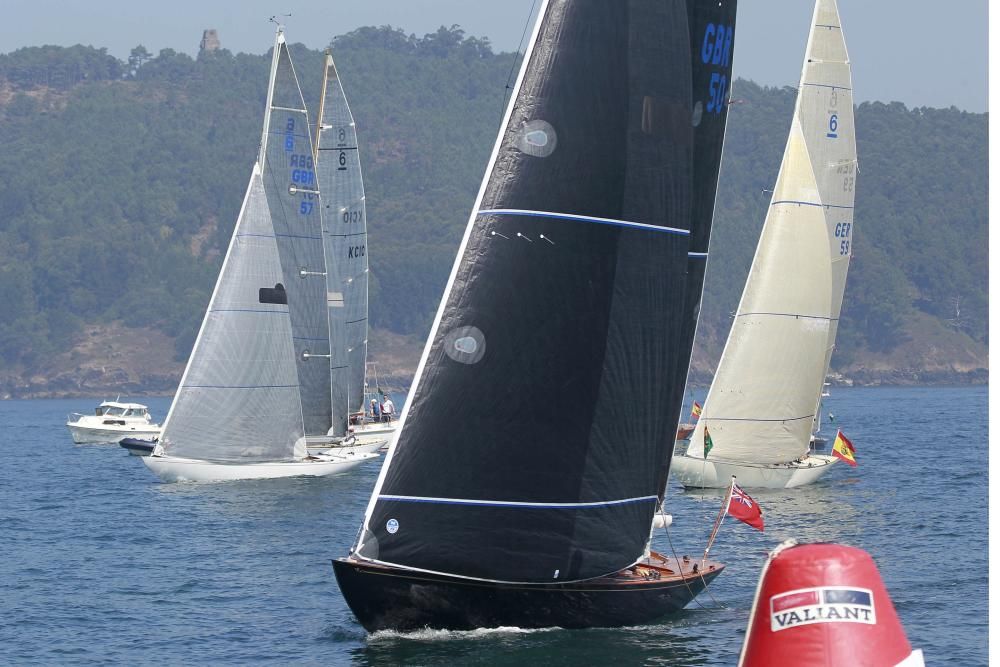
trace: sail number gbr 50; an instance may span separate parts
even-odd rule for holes
[[[728,68],[731,60],[732,48],[734,31],[732,26],[710,23],[706,26],[701,49],[701,59],[704,64]],[[706,108],[707,112],[719,114],[724,109],[727,103],[727,95],[729,83],[726,74],[719,72],[712,72],[709,82],[708,97]]]

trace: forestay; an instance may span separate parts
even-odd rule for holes
[[[805,455],[834,344],[851,253],[856,157],[850,66],[834,0],[817,1],[793,119],[781,167],[749,276],[716,374],[687,454],[702,457],[705,427],[709,428],[714,446],[709,458],[759,463],[788,462]]]
[[[325,57],[325,76],[321,118],[319,122],[317,148],[317,176],[323,199],[330,336],[332,353],[331,362],[333,435],[342,435],[346,429],[347,415],[363,409],[368,323],[368,264],[365,199],[355,123],[332,57],[328,51]]]
[[[269,98],[266,151],[263,166],[263,181],[273,221],[282,267],[286,280],[287,302],[290,315],[305,433],[309,435],[325,435],[331,426],[330,353],[330,335],[327,312],[326,261],[324,256],[321,202],[315,174],[313,150],[307,111],[283,35],[279,34],[274,53],[272,94]]]
[[[693,335],[689,297],[702,287],[687,283],[692,236],[706,245],[726,115],[736,2],[637,0],[614,2],[551,1],[544,4],[508,113],[419,368],[402,424],[369,506],[354,556],[404,567],[495,581],[538,583],[587,579],[623,569],[640,559],[648,540],[652,516],[664,489]]]

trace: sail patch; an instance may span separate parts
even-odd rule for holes
[[[280,281],[272,288],[265,287],[259,288],[258,299],[260,303],[264,304],[287,305],[288,303],[286,290]]]
[[[444,341],[445,353],[453,360],[466,364],[474,364],[481,360],[485,353],[485,337],[481,330],[473,326],[458,327],[446,335]]]
[[[516,140],[516,146],[521,152],[536,157],[547,157],[555,151],[557,143],[557,136],[553,126],[543,120],[528,121],[519,131]]]
[[[693,108],[692,117],[692,127],[698,127],[701,123],[703,116],[703,104],[700,100],[695,103]]]

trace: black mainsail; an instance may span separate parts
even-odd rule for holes
[[[499,584],[564,584],[610,575],[638,563],[648,546],[652,516],[663,495],[686,376],[710,230],[726,115],[736,2],[691,0],[552,0],[544,4],[497,145],[415,379],[413,392],[371,501],[350,561]]]

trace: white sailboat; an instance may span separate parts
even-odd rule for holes
[[[311,450],[375,452],[386,444],[390,430],[366,431],[368,425],[361,423],[364,416],[366,364],[368,329],[368,260],[365,195],[355,122],[331,53],[327,48],[324,59],[322,86],[316,126],[315,159],[325,227],[323,238],[327,265],[326,275],[327,307],[330,340],[331,426],[326,438],[309,438]]]
[[[742,487],[786,488],[811,483],[825,473],[837,459],[809,453],[809,444],[834,346],[850,258],[853,226],[856,153],[850,66],[835,0],[817,0],[792,124],[778,178],[745,289],[698,424],[685,456],[675,456],[671,472],[686,487],[726,487],[734,474]],[[707,435],[713,446],[706,452]]]
[[[298,350],[305,340],[310,340],[314,350],[328,344],[324,322],[311,322],[306,304],[310,277],[325,275],[324,267],[299,264],[295,275],[282,268],[282,254],[301,259],[308,254],[301,248],[281,245],[303,242],[303,235],[287,233],[293,224],[318,226],[320,215],[289,220],[289,210],[311,215],[314,202],[318,202],[306,113],[282,32],[279,27],[273,54],[261,147],[223,265],[198,336],[154,453],[141,461],[164,480],[214,481],[299,476],[322,476],[344,471],[378,455],[354,452],[315,456],[307,455],[305,433],[323,420],[324,401],[303,393],[304,375],[316,368],[310,362],[330,356]],[[296,207],[269,205],[278,195],[295,200]],[[321,244],[319,232],[308,237]],[[281,227],[274,219],[283,216]]]

